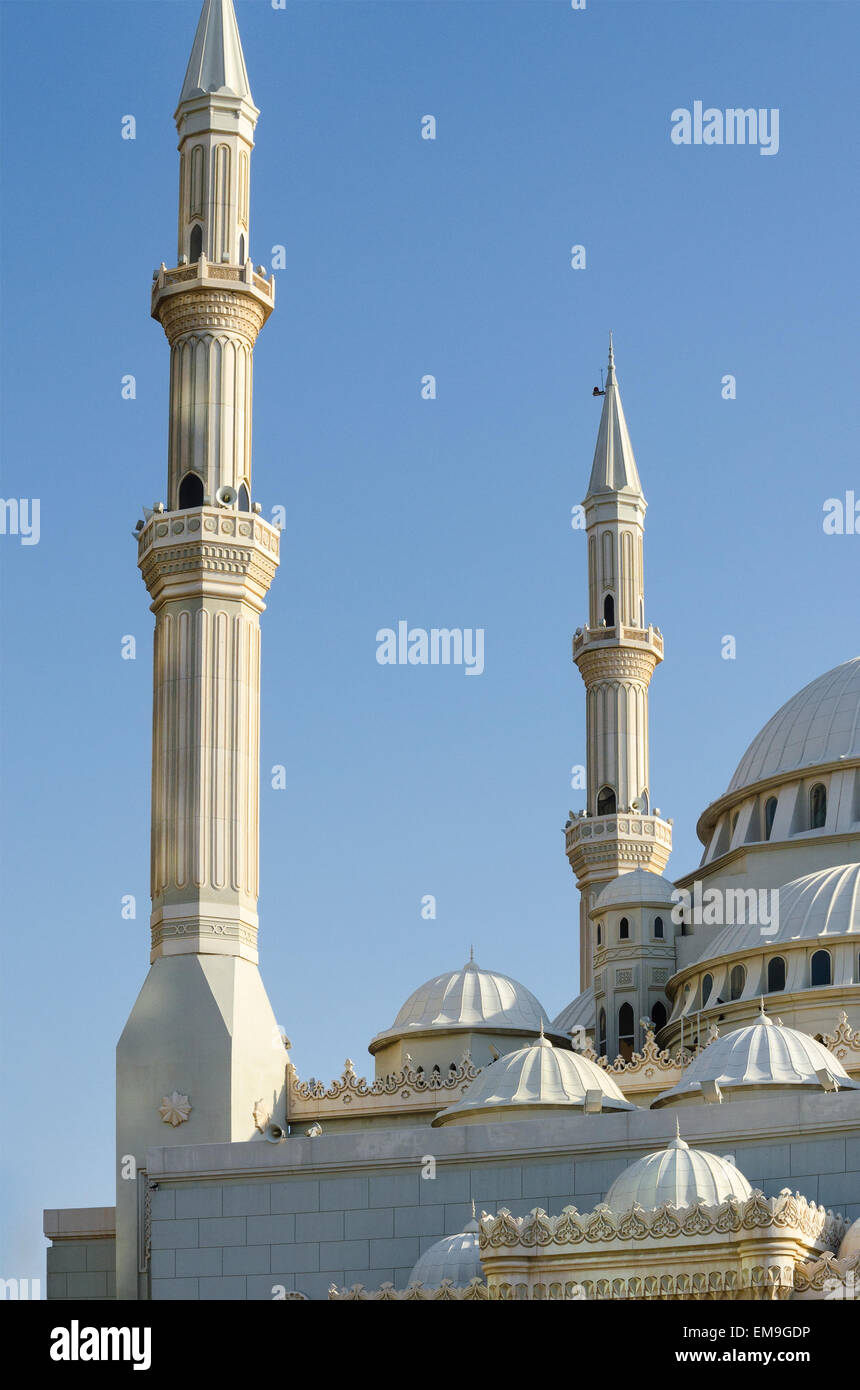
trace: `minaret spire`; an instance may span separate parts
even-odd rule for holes
[[[252,100],[236,17],[232,0],[205,0],[198,25],[180,99],[180,104],[201,94],[224,93]]]
[[[591,984],[594,924],[588,915],[602,886],[620,873],[638,866],[662,873],[671,849],[671,826],[653,815],[648,742],[648,689],[652,673],[664,654],[660,630],[645,624],[643,542],[646,507],[616,377],[613,337],[610,332],[607,377],[590,480],[584,503],[588,556],[589,615],[587,624],[573,638],[573,658],[586,685],[587,757],[587,819],[573,818],[566,830],[566,852],[580,888],[580,988]]]

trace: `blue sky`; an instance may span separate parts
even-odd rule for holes
[[[282,563],[263,620],[262,975],[302,1076],[337,1076],[347,1055],[370,1069],[365,1045],[420,982],[468,957],[524,980],[553,1014],[577,993],[577,891],[562,850],[571,766],[584,761],[584,690],[570,656],[571,633],[586,617],[584,542],[568,521],[586,486],[600,411],[591,396],[613,328],[622,396],[646,496],[646,617],[664,631],[667,657],[651,684],[652,798],[675,823],[674,877],[697,863],[696,816],[725,786],[748,742],[777,706],[816,675],[857,653],[859,536],[825,536],[822,503],[860,485],[857,461],[856,57],[860,20],[856,3],[605,3],[575,13],[565,0],[286,0],[236,0],[259,123],[252,172],[252,257],[268,264],[274,244],[287,247],[275,312],[256,346],[254,497],[287,510]],[[152,268],[175,260],[177,159],[172,119],[196,24],[199,0],[3,1],[3,496],[41,499],[39,545],[3,535],[4,1111],[12,1143],[2,1185],[7,1275],[41,1274],[41,1207],[113,1202],[113,1053],[148,966],[148,839],[152,621],[130,534],[138,516],[165,492],[168,347],[148,308]],[[414,626],[483,627],[486,671],[377,665],[375,633],[404,619]],[[780,150],[672,145],[669,114],[693,104],[779,108]],[[570,269],[570,245],[586,245],[587,269]],[[121,896],[137,895],[137,921],[121,919]],[[423,115],[437,117],[437,140],[419,138]],[[424,374],[437,376],[437,400],[420,399]],[[123,374],[135,374],[137,400],[120,399]],[[286,766],[287,789],[269,788],[272,765]],[[120,659],[123,635],[137,637],[137,660]],[[737,660],[720,659],[723,635],[736,636]],[[137,140],[119,138],[124,115],[136,116]],[[737,377],[737,400],[721,399],[723,375]],[[419,916],[426,893],[437,897],[436,921]]]

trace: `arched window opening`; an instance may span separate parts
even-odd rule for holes
[[[629,939],[629,920],[625,917],[621,917],[619,925],[619,937],[623,940]]]
[[[707,1002],[713,989],[713,978],[711,974],[707,974],[703,977],[701,991],[701,1003],[703,1008],[707,1007]]]
[[[241,234],[239,242],[239,264],[244,265],[246,257],[245,256],[245,239],[244,234]]]
[[[608,594],[604,597],[603,610],[603,616],[607,627],[615,627],[615,608],[614,595]]]
[[[810,828],[815,829],[824,827],[826,819],[827,799],[826,790],[823,784],[817,784],[810,790]]]
[[[665,1007],[662,1002],[658,1001],[652,1006],[651,1016],[651,1020],[654,1027],[654,1031],[658,1032],[667,1025],[667,1012]]]
[[[199,224],[195,224],[191,231],[189,260],[193,264],[198,262],[201,256],[203,248],[203,227]]]
[[[178,509],[183,510],[202,506],[204,494],[202,479],[197,474],[190,472],[183,477],[180,484],[178,502]]]
[[[644,789],[641,794],[639,799],[640,801],[640,809],[643,815],[649,814],[649,795],[647,789]]]
[[[598,947],[602,944],[602,923],[597,923],[597,932],[596,937]]]
[[[764,816],[764,823],[765,839],[769,840],[771,835],[777,807],[777,797],[771,797],[766,801]]]
[[[733,967],[730,977],[730,1000],[738,1000],[742,995],[746,979],[746,971],[744,966],[739,964]]]
[[[598,1027],[598,1055],[606,1055],[607,1034],[607,1017],[605,1009],[601,1009],[599,1014]]]
[[[654,920],[654,937],[661,940],[664,936],[664,924],[662,916],[657,916]]]
[[[812,955],[810,981],[812,987],[828,986],[832,983],[831,960],[829,952],[825,950],[819,950]]]
[[[786,964],[784,958],[778,956],[773,958],[768,962],[767,971],[767,993],[780,992],[785,989],[786,979]]]
[[[238,510],[246,512],[250,511],[250,498],[248,488],[243,481],[238,488]]]
[[[619,1045],[619,1052],[626,1062],[632,1058],[635,1043],[634,1022],[634,1016],[632,1007],[629,1003],[625,1003],[620,1006],[618,1017]]]
[[[598,791],[597,804],[597,813],[599,816],[606,815],[613,815],[616,811],[616,794],[613,788],[605,786]]]

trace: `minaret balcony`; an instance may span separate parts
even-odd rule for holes
[[[573,657],[575,661],[583,651],[597,648],[628,647],[651,652],[659,663],[663,658],[663,636],[659,629],[650,624],[646,629],[622,624],[610,627],[603,625],[595,627],[586,626],[577,630],[573,640]]]
[[[202,255],[198,262],[168,269],[163,263],[153,277],[151,305],[151,316],[164,323],[163,313],[169,302],[178,296],[184,296],[194,292],[206,291],[212,297],[219,295],[228,299],[238,295],[250,297],[258,307],[255,315],[261,327],[273,310],[275,301],[275,281],[273,275],[268,278],[254,268],[250,259],[243,266],[211,262]],[[233,327],[228,321],[224,326]]]
[[[138,536],[138,564],[155,606],[166,599],[196,596],[205,591],[212,596],[239,597],[262,612],[264,599],[279,563],[280,530],[257,513],[241,512],[232,508],[205,506],[176,512],[156,511],[148,519]]]
[[[657,816],[631,812],[602,816],[577,816],[565,827],[566,853],[571,854],[584,844],[616,844],[620,841],[639,841],[645,844],[651,843],[671,848],[672,838],[671,823]]]

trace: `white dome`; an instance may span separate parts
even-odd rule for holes
[[[667,1203],[679,1208],[689,1207],[699,1202],[715,1206],[733,1197],[744,1202],[752,1195],[752,1189],[746,1178],[730,1161],[708,1151],[691,1149],[678,1133],[665,1150],[655,1152],[633,1163],[615,1180],[604,1200],[614,1213],[623,1213],[638,1205],[650,1212]]]
[[[600,1091],[603,1097],[603,1108],[609,1110],[632,1110],[638,1108],[626,1100],[618,1085],[609,1073],[581,1054],[553,1046],[548,1038],[542,1036],[526,1047],[502,1056],[481,1071],[462,1099],[440,1112],[431,1123],[436,1127],[482,1111],[507,1110],[506,1118],[516,1118],[519,1111],[526,1118],[532,1117],[533,1108],[548,1109],[584,1108],[587,1091]]]
[[[860,657],[855,657],[814,680],[784,704],[762,729],[749,746],[729,783],[728,791],[732,792],[778,774],[796,771],[807,766],[835,761],[842,757],[860,757]]]
[[[461,1233],[439,1240],[420,1256],[411,1273],[408,1284],[420,1283],[427,1289],[439,1288],[445,1279],[451,1280],[455,1287],[463,1288],[474,1278],[483,1280],[484,1276],[479,1257],[479,1229],[477,1221],[471,1220]]]
[[[775,934],[763,939],[760,924],[747,924],[727,927],[710,937],[697,961],[701,963],[738,951],[761,950],[764,943],[770,951],[776,944],[851,934],[860,934],[860,862],[816,871],[793,880],[779,889],[779,926]]]
[[[852,1082],[838,1058],[811,1036],[798,1030],[775,1023],[762,1012],[755,1024],[736,1030],[714,1040],[686,1068],[678,1084],[660,1094],[653,1103],[653,1109],[682,1098],[702,1099],[702,1081],[716,1081],[723,1092],[778,1087],[806,1087],[821,1089],[821,1081],[816,1075],[817,1070],[825,1070],[838,1080],[840,1088],[860,1090],[860,1083]]]
[[[603,910],[616,906],[628,906],[649,905],[662,906],[672,904],[672,895],[675,890],[674,884],[664,877],[640,868],[622,874],[609,882],[600,893],[592,910],[592,915],[599,909]]]
[[[840,1244],[837,1258],[841,1261],[851,1260],[860,1254],[860,1217],[849,1227]]]
[[[550,1027],[548,1016],[536,997],[519,982],[499,973],[482,969],[471,959],[462,969],[440,975],[426,982],[411,994],[398,1013],[391,1027],[376,1035],[369,1047],[373,1053],[384,1043],[394,1038],[440,1030],[464,1032],[479,1029],[497,1032],[537,1033],[542,1027]]]

